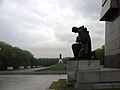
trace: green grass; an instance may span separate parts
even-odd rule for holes
[[[74,90],[74,87],[72,86],[68,86],[66,83],[66,79],[59,79],[59,81],[54,81],[50,87],[50,89],[61,90]]]
[[[75,90],[73,86],[68,86],[66,83],[66,79],[59,79],[59,81],[54,81],[50,87],[49,89],[62,90]],[[117,89],[113,88],[115,89],[96,89],[99,90],[120,90],[120,88],[115,88]]]
[[[57,63],[57,64],[50,66],[50,70],[53,71],[66,71],[67,69],[67,64],[62,63],[61,65],[61,63]]]
[[[120,88],[113,88],[111,89],[97,89],[100,90],[120,90]]]
[[[62,63],[58,63],[54,65],[53,65],[46,69],[38,70],[36,71],[67,71],[67,64]]]

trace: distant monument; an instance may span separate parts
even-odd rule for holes
[[[75,60],[76,59],[90,59],[91,55],[91,40],[89,35],[89,31],[87,31],[87,28],[83,26],[82,26],[78,28],[77,27],[73,27],[72,30],[72,32],[77,33],[78,33],[78,36],[76,38],[76,43],[72,45],[73,55],[74,53],[74,58],[71,58]]]
[[[62,54],[59,54],[59,59],[58,63],[63,63],[62,56]]]

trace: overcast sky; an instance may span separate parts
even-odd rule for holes
[[[58,57],[59,54],[62,53],[63,57],[69,57],[73,56],[72,53],[71,46],[75,41],[77,34],[71,32],[71,27],[75,26],[79,27],[83,25],[87,27],[90,33],[92,42],[92,49],[95,50],[96,48],[100,48],[104,43],[104,22],[99,21],[100,17],[101,5],[101,0],[0,0],[0,41],[4,41],[14,46],[30,51],[35,57]]]

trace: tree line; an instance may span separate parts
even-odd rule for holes
[[[49,66],[54,64],[58,62],[58,58],[38,58],[38,59],[34,57],[31,53],[32,52],[26,51],[28,50],[23,50],[17,47],[14,47],[9,44],[5,42],[0,41],[0,70],[5,70],[8,68],[6,67],[12,66],[15,68],[13,69],[18,69],[20,65],[21,66],[25,66],[23,67],[27,68],[27,66],[33,66],[31,67],[35,66],[39,66],[37,65],[42,66],[40,65],[45,66]]]
[[[20,67],[18,66],[23,66],[27,67],[29,65],[34,65],[35,63],[35,59],[31,53],[29,51],[23,50],[17,47],[12,47],[12,46],[5,42],[0,41],[0,70],[4,70],[9,66],[13,66],[15,70],[16,69]]]
[[[23,50],[17,47],[14,47],[9,44],[5,42],[0,41],[0,70],[6,70],[8,66],[12,66],[15,68],[13,69],[18,69],[20,65],[21,66],[25,66],[23,67],[27,68],[27,66],[42,66],[40,65],[44,66],[48,66],[58,63],[59,58],[36,58],[31,54],[32,53],[26,50]],[[100,58],[102,65],[104,61],[103,62],[104,58],[104,45],[103,47],[95,50],[96,54],[98,58],[99,60]],[[70,58],[68,57],[64,58],[63,57],[63,62],[66,63],[68,62],[66,61]]]
[[[96,54],[97,58],[98,59],[99,59],[101,64],[104,65],[104,61],[105,51],[105,46],[103,45],[102,47],[95,50],[94,50]]]

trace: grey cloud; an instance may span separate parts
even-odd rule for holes
[[[101,1],[99,0],[78,0],[78,3],[76,4],[76,8],[74,8],[75,10],[76,11],[80,14],[82,14],[82,16],[85,16],[83,17],[91,20],[95,20],[99,19],[101,6]],[[97,7],[97,8],[96,9],[96,7]]]
[[[0,39],[5,41],[8,42],[14,46],[20,47],[24,49],[30,50],[36,57],[56,57],[58,53],[63,53],[65,57],[66,56],[72,56],[71,48],[70,48],[72,43],[74,43],[76,35],[70,31],[73,26],[78,26],[85,25],[90,31],[90,33],[92,37],[93,46],[94,48],[99,47],[101,46],[99,45],[104,44],[104,25],[103,23],[99,23],[100,5],[100,0],[2,0],[2,2],[0,10],[1,14],[0,15]],[[100,44],[95,44],[97,43],[95,42],[102,43]]]
[[[35,56],[39,58],[40,57],[46,56],[47,54],[47,57],[58,57],[58,53],[59,55],[61,52],[64,57],[68,57],[72,56],[71,46],[69,45],[67,45],[63,47],[59,47],[58,49],[58,46],[55,46],[50,48],[47,46],[40,48],[34,48],[24,47],[27,49],[31,51]]]
[[[104,41],[104,35],[103,37],[99,36],[98,37],[94,37],[94,39],[92,39],[92,44],[93,50],[98,49],[96,48],[101,48],[102,46],[102,44],[103,46],[105,42]]]

